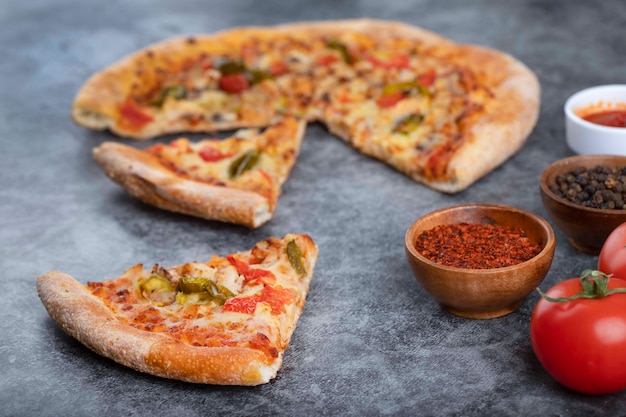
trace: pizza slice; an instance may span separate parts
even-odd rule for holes
[[[214,254],[208,262],[193,262],[168,268],[157,265],[148,269],[139,264],[125,271],[121,277],[103,282],[89,282],[85,286],[69,275],[55,271],[37,277],[38,294],[51,317],[64,331],[98,354],[139,371],[162,377],[197,383],[228,385],[256,385],[269,382],[281,368],[283,356],[304,306],[318,252],[317,246],[308,235],[289,234],[281,238],[270,238],[257,244],[250,250],[221,257]]]
[[[363,153],[383,161],[416,181],[445,192],[461,191],[502,163],[521,148],[537,120],[539,105],[539,85],[534,75],[522,63],[503,53],[485,47],[461,45],[443,41],[433,46],[409,41],[410,37],[389,39],[371,44],[346,32],[333,41],[351,53],[351,62],[335,64],[332,76],[327,76],[315,84],[324,86],[323,99],[314,103],[322,111],[321,119],[332,132]]]
[[[212,220],[241,224],[253,228],[258,227],[271,219],[283,184],[287,179],[297,157],[305,127],[304,122],[286,116],[282,121],[260,132],[254,129],[242,130],[225,139],[207,139],[193,143],[184,137],[165,144],[156,144],[144,150],[137,149],[117,142],[105,142],[94,150],[93,155],[95,160],[111,179],[119,184],[132,195],[145,202],[160,208]]]

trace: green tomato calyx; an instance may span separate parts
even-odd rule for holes
[[[539,288],[536,289],[544,300],[551,302],[565,302],[583,298],[586,299],[601,299],[616,293],[626,293],[626,288],[620,288],[608,289],[608,284],[612,274],[608,275],[600,271],[594,270],[585,270],[581,273],[580,278],[582,288],[581,292],[569,297],[564,297],[554,298],[547,295]]]

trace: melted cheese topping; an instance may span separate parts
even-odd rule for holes
[[[483,109],[483,104],[490,95],[489,91],[478,83],[475,75],[430,50],[417,41],[397,38],[375,39],[364,34],[347,31],[335,38],[295,32],[289,34],[275,33],[257,37],[242,34],[241,38],[219,49],[211,40],[198,39],[190,42],[198,50],[197,59],[188,59],[182,64],[173,64],[151,77],[142,74],[146,80],[156,80],[152,88],[142,87],[142,93],[131,94],[134,101],[144,104],[144,110],[159,121],[165,113],[168,120],[188,120],[195,124],[211,120],[240,121],[251,126],[266,125],[284,113],[316,120],[322,120],[364,152],[384,160],[399,161],[422,170],[421,174],[427,177],[441,176],[453,152],[462,144],[465,120]],[[223,62],[239,63],[250,85],[235,92],[223,91],[220,82]],[[163,86],[183,85],[188,93],[184,98],[166,97],[160,109],[148,104]],[[225,177],[216,174],[216,170],[196,169],[198,178],[225,182]],[[419,124],[399,133],[398,123],[409,118],[420,119]],[[184,166],[195,166],[192,160]],[[390,98],[395,93],[397,102]]]
[[[147,152],[158,157],[161,163],[178,175],[214,185],[246,190],[260,194],[268,199],[270,208],[274,207],[280,193],[280,188],[286,179],[295,161],[299,148],[297,132],[298,122],[292,118],[288,118],[279,124],[266,129],[263,133],[250,129],[241,130],[233,136],[226,139],[207,139],[192,144],[187,138],[178,139],[166,145],[160,144],[147,148]]]
[[[120,322],[148,332],[159,332],[189,345],[212,347],[227,346],[248,348],[260,350],[269,358],[276,358],[287,346],[304,303],[316,257],[314,245],[306,235],[287,235],[283,239],[271,238],[258,244],[250,251],[232,254],[225,258],[214,256],[206,263],[193,262],[166,269],[157,266],[147,270],[140,264],[128,269],[121,278],[101,283],[87,283],[93,295],[102,299]],[[230,293],[226,301],[205,299],[199,303],[178,304],[179,297],[172,297],[168,303],[148,292],[146,283],[156,274],[166,281],[162,288],[180,293],[180,281],[183,277],[207,279],[228,289]],[[299,275],[291,264],[286,249],[290,241],[295,242],[302,254],[301,262],[308,274]]]

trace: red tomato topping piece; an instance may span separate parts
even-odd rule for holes
[[[143,111],[132,99],[126,99],[120,108],[120,114],[124,120],[130,127],[138,129],[151,122],[154,120],[152,116]]]
[[[256,269],[250,268],[244,275],[244,281],[252,285],[263,284],[274,284],[276,281],[276,277],[271,271],[262,269]]]
[[[248,263],[245,262],[234,256],[229,254],[226,258],[229,262],[229,263],[235,267],[238,273],[238,274],[243,275],[248,271],[249,267]]]
[[[397,103],[405,98],[404,92],[399,91],[388,94],[383,95],[376,100],[377,106],[384,108],[394,107]]]
[[[419,75],[417,80],[419,84],[420,84],[425,87],[428,87],[432,85],[436,77],[436,74],[435,70],[431,69],[426,72]]]
[[[268,303],[270,306],[273,314],[278,314],[285,311],[285,305],[294,303],[295,298],[291,290],[284,288],[277,288],[267,285],[263,289],[260,295],[260,301]]]
[[[238,74],[224,75],[220,78],[219,85],[222,90],[228,93],[235,94],[240,93],[248,89],[250,85],[248,80],[243,72]]]
[[[249,264],[243,261],[232,255],[228,255],[227,260],[236,268],[239,275],[243,275],[245,283],[255,285],[260,283],[265,284],[274,284],[276,281],[276,277],[272,272],[267,270],[250,268]]]
[[[386,69],[399,68],[408,68],[410,63],[410,58],[408,54],[398,53],[390,55],[381,53],[377,54],[368,53],[365,55],[365,59],[370,62],[374,65],[378,67]]]
[[[200,157],[206,162],[214,162],[219,161],[232,155],[223,153],[219,150],[209,146],[204,146],[199,152]]]
[[[242,313],[249,314],[253,314],[256,308],[258,301],[257,295],[252,297],[237,297],[228,299],[225,303],[223,307],[223,311],[237,312]]]
[[[338,61],[339,61],[339,57],[337,55],[333,54],[327,54],[318,58],[316,62],[318,65],[325,66],[330,65]]]
[[[285,305],[294,304],[295,298],[291,290],[283,288],[276,288],[266,284],[260,294],[246,297],[237,297],[227,300],[223,307],[223,311],[239,312],[242,313],[253,314],[259,302],[264,302],[270,305],[272,314],[277,314],[285,312]]]

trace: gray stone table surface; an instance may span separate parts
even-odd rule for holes
[[[562,106],[568,96],[585,86],[626,82],[626,5],[623,0],[518,1],[354,0],[289,1],[143,0],[134,1],[2,0],[0,4],[0,236],[0,415],[5,416],[333,415],[514,416],[625,415],[626,392],[603,396],[583,396],[565,389],[548,376],[534,356],[528,335],[530,315],[538,297],[533,293],[515,313],[492,320],[469,320],[446,313],[413,279],[404,258],[403,235],[412,220],[435,209],[463,203],[484,202],[510,204],[547,217],[538,193],[538,178],[543,168],[555,160],[572,155],[565,142]],[[252,230],[161,211],[134,200],[104,176],[92,161],[91,150],[105,140],[118,140],[106,132],[91,132],[72,124],[68,114],[75,93],[89,75],[142,46],[176,35],[212,32],[236,26],[359,17],[399,20],[427,28],[460,42],[488,45],[516,56],[536,72],[543,88],[540,120],[520,153],[464,192],[447,196],[415,183],[390,168],[351,149],[318,124],[309,126],[299,160],[286,184],[274,219],[260,229]],[[172,265],[251,247],[256,241],[290,232],[308,232],[322,248],[307,302],[278,377],[269,384],[252,388],[193,385],[144,375],[95,355],[53,324],[36,295],[35,282],[37,275],[56,268],[85,281],[112,278],[136,263]],[[575,251],[558,229],[555,259],[542,288],[595,266],[598,258]]]

